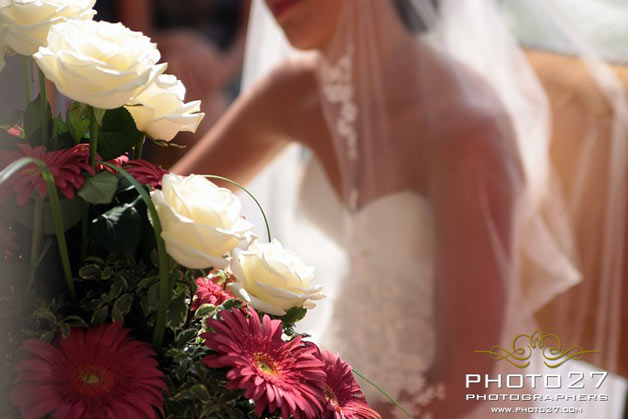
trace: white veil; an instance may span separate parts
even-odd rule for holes
[[[502,187],[511,187],[516,195],[511,246],[503,244],[504,237],[493,231],[495,263],[508,290],[501,340],[494,345],[507,347],[516,334],[532,334],[534,328],[559,335],[565,345],[574,345],[600,353],[587,355],[588,369],[628,374],[625,347],[628,343],[622,299],[626,294],[623,272],[628,158],[628,111],[625,88],[628,72],[617,66],[611,68],[601,59],[617,61],[628,58],[628,52],[598,35],[590,26],[577,24],[573,3],[566,0],[439,0],[396,0],[408,25],[419,30],[415,39],[452,60],[452,79],[468,102],[499,119],[505,133],[511,129],[513,145],[521,165],[519,173],[514,162]],[[324,63],[317,68],[323,111],[339,155],[343,182],[339,192],[347,207],[345,230],[360,199],[353,191],[367,190],[386,175],[363,170],[380,160],[399,158],[383,153],[375,144],[394,137],[388,114],[380,109],[390,95],[377,62],[365,66],[373,57],[386,52],[377,50],[378,20],[376,0],[363,0],[364,7],[341,17],[347,25],[336,34],[330,48],[337,61]],[[268,211],[275,234],[314,265],[331,298],[308,315],[304,328],[322,338],[338,319],[333,312],[350,259],[353,231],[341,246],[309,221],[335,204],[327,202],[300,204],[305,187],[319,191],[316,181],[325,182],[324,176],[309,176],[316,159],[298,145],[292,145],[254,180],[249,187]],[[291,55],[304,54],[291,48],[262,0],[252,2],[242,89],[247,88]],[[613,393],[609,402],[586,406],[580,414],[568,414],[564,417],[617,418],[625,390],[619,379],[590,393]],[[602,26],[618,16],[628,15],[628,9],[619,1],[601,0],[591,6]],[[347,84],[342,60],[353,53],[361,63],[349,62],[364,71]],[[415,82],[423,87],[437,84],[438,76],[417,64]],[[425,117],[434,121],[427,136],[439,131],[439,95],[429,98],[435,105]],[[487,229],[494,228],[497,216],[487,211]],[[573,362],[560,373],[586,368]],[[348,115],[351,102],[355,104],[357,117]],[[524,405],[501,401],[490,406]],[[501,371],[501,363],[494,361],[496,371]],[[356,146],[359,158],[351,157]],[[357,127],[354,141],[351,126]],[[444,120],[440,125],[457,123]],[[478,417],[489,415],[485,409]],[[255,217],[254,209],[246,216]]]

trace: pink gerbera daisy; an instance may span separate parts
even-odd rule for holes
[[[69,149],[47,152],[43,146],[33,147],[23,144],[18,145],[19,151],[0,151],[0,170],[22,157],[31,157],[44,161],[54,177],[55,183],[60,192],[68,199],[73,198],[76,191],[82,189],[85,179],[82,170],[94,174],[93,170],[89,164],[89,146],[85,144],[79,144]],[[0,203],[4,203],[11,193],[15,193],[18,205],[22,206],[29,200],[35,190],[42,196],[46,196],[46,186],[40,170],[32,164],[27,166],[9,180],[0,190]]]
[[[166,388],[153,351],[147,343],[136,341],[127,336],[129,330],[121,328],[119,322],[86,329],[73,328],[67,339],[60,338],[56,346],[37,340],[30,339],[23,342],[21,348],[27,355],[15,367],[18,372],[17,385],[11,393],[12,401],[17,405],[25,418],[39,418],[53,411],[53,418],[130,418],[134,417],[159,418],[156,408],[162,412],[163,392]]]
[[[209,278],[202,277],[195,280],[196,281],[197,288],[191,310],[195,310],[203,304],[211,304],[217,306],[221,304],[225,301],[234,297],[226,291],[224,289]]]
[[[154,165],[146,160],[139,159],[130,161],[125,165],[125,170],[134,177],[142,184],[149,185],[155,188],[161,188],[161,181],[163,176],[169,172],[160,167]]]
[[[208,324],[214,331],[200,335],[206,339],[206,345],[217,353],[208,355],[203,361],[210,368],[229,368],[227,388],[232,390],[237,388],[245,390],[245,396],[256,403],[255,412],[260,416],[267,408],[270,413],[280,410],[283,419],[289,419],[292,415],[296,418],[318,418],[322,410],[324,397],[322,386],[325,376],[322,368],[323,364],[315,355],[316,349],[305,345],[299,337],[287,342],[282,340],[282,326],[280,320],[272,320],[266,314],[261,322],[258,315],[253,309],[246,310],[241,309],[234,311],[224,311],[220,313],[222,320],[209,319]]]
[[[115,158],[108,161],[107,163],[109,163],[115,166],[122,168],[129,160],[128,156],[124,155]],[[105,170],[115,175],[117,175],[118,172],[112,168],[109,167],[102,164],[98,164],[96,168],[100,171]]]
[[[381,417],[377,412],[370,408],[363,393],[354,378],[351,367],[338,356],[329,351],[323,349],[318,352],[319,357],[324,363],[324,368],[326,375],[326,380],[324,385],[324,389],[327,403],[325,410],[321,417],[324,419],[381,419]]]

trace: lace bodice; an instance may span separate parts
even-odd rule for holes
[[[341,353],[344,359],[409,408],[426,404],[442,390],[428,387],[423,376],[432,364],[435,354],[435,342],[433,296],[433,235],[432,208],[428,200],[410,191],[405,191],[384,196],[351,213],[341,204],[318,165],[313,162],[308,170],[302,185],[302,205],[312,220],[338,241],[344,243],[350,265],[346,276],[337,286],[331,320],[320,339],[323,346]],[[372,404],[385,400],[382,396],[365,384],[363,388]],[[420,408],[412,413],[420,418]]]

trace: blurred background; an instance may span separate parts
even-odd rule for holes
[[[239,94],[245,47],[247,20],[252,0],[97,0],[97,20],[120,21],[132,29],[144,32],[156,42],[162,54],[162,61],[169,62],[168,71],[181,79],[187,89],[186,101],[202,100],[202,111],[207,114],[196,134],[182,133],[176,139],[177,144],[190,146],[209,129]],[[587,41],[593,52],[614,64],[623,81],[628,83],[623,70],[628,67],[628,2],[624,0],[547,0],[569,20],[567,24],[579,31],[578,35]],[[554,33],[548,33],[544,24],[546,17],[525,6],[525,0],[503,0],[504,9],[522,45],[532,53],[545,51],[552,60],[532,60],[542,80],[552,79],[551,72],[558,72],[577,91],[582,71],[556,58],[569,57],[571,42]],[[7,67],[0,74],[0,82],[3,88],[0,94],[0,118],[4,121],[12,119],[14,110],[23,107],[22,63],[19,57],[7,57]],[[174,148],[160,149],[149,147],[150,158],[166,167],[170,166],[187,150]]]
[[[173,141],[188,148],[161,148],[147,144],[145,157],[167,168],[179,159],[217,120],[239,94],[245,51],[247,21],[252,0],[97,0],[97,20],[120,21],[132,29],[144,32],[156,42],[162,54],[162,61],[169,63],[168,72],[178,77],[187,88],[186,101],[201,100],[206,117],[196,133],[182,133]],[[584,136],[588,129],[609,130],[608,124],[610,108],[585,65],[572,55],[569,46],[572,42],[546,30],[545,16],[525,6],[526,0],[503,0],[504,11],[547,93],[554,112],[553,136],[565,140],[553,142],[558,146],[551,151],[556,167],[564,178],[573,177],[579,168],[569,149],[574,141],[587,141]],[[578,36],[587,41],[591,54],[604,58],[628,92],[628,0],[547,0],[565,16],[566,24],[578,31]],[[7,67],[0,74],[0,121],[11,121],[14,117],[14,110],[24,107],[21,57],[7,57]],[[628,306],[623,312],[621,342],[624,355],[616,372],[628,378]],[[599,226],[576,222],[583,229],[577,233],[581,241],[590,240]],[[539,323],[550,330],[553,308],[551,304],[539,313]],[[595,127],[581,125],[583,114],[596,116]],[[573,340],[586,347],[588,337],[585,332]],[[590,152],[603,154],[604,143],[597,143]],[[283,221],[280,212],[276,212],[270,223],[276,225]],[[628,286],[623,286],[622,301],[628,301]],[[67,102],[57,95],[57,106],[61,109]],[[585,280],[594,281],[595,272],[585,274]],[[604,171],[606,163],[602,158],[599,162],[600,174]],[[594,321],[592,317],[589,331],[594,332]],[[624,261],[624,277],[628,258],[627,252]],[[586,220],[587,213],[574,215]],[[586,283],[576,293],[587,289]],[[591,314],[596,311],[595,307],[589,307]],[[590,211],[596,211],[593,201]],[[593,182],[588,188],[596,189]],[[315,261],[305,259],[316,266]],[[628,418],[628,409],[623,417]]]

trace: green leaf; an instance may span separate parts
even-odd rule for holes
[[[100,266],[95,264],[90,264],[84,266],[80,268],[78,273],[80,278],[86,280],[96,280],[100,278],[102,272]]]
[[[116,300],[113,306],[113,312],[119,313],[120,317],[119,319],[113,319],[122,321],[124,317],[128,314],[131,308],[134,298],[132,294],[125,294]]]
[[[106,250],[130,253],[134,253],[139,243],[141,231],[141,219],[137,211],[132,204],[125,204],[125,205],[113,208],[105,213],[98,216],[92,221],[92,236],[97,245]]]
[[[243,303],[241,300],[237,299],[228,299],[219,306],[219,311],[235,309],[242,307]]]
[[[32,229],[33,216],[32,218],[34,204],[26,205],[21,207],[14,203],[9,202],[0,206],[0,216],[8,221],[15,222],[28,229]],[[72,199],[63,199],[59,201],[60,211],[64,229],[66,231],[78,223],[81,217],[81,199],[76,197]],[[49,201],[45,201],[42,210],[42,233],[50,235],[55,233],[55,227],[53,215]]]
[[[80,327],[87,328],[88,326],[84,319],[76,315],[69,315],[64,318],[64,322],[72,327]]]
[[[216,308],[214,305],[210,304],[204,304],[197,308],[197,309],[193,315],[197,318],[212,314],[215,312]]]
[[[139,296],[140,300],[139,301],[140,307],[145,318],[149,316],[150,314],[150,310],[148,302],[148,298],[146,294],[144,294]]]
[[[80,305],[82,309],[89,311],[94,311],[98,309],[102,303],[101,299],[95,298],[97,299],[84,299],[81,303]]]
[[[124,285],[125,284],[121,281],[116,281],[111,287],[109,290],[109,299],[112,300],[116,299],[122,292]]]
[[[49,343],[54,339],[56,335],[56,331],[47,331],[42,334],[41,333],[40,340]]]
[[[182,348],[191,340],[197,336],[198,331],[195,329],[187,329],[179,333],[179,334],[176,339],[176,345],[178,348]]]
[[[87,112],[87,105],[77,102],[71,104],[66,113],[66,122],[69,133],[76,144],[80,143],[84,137],[89,128],[89,120]]]
[[[118,181],[118,177],[108,172],[104,171],[87,178],[82,188],[78,193],[79,196],[88,203],[96,205],[101,204],[107,204],[111,202],[117,189]]]
[[[25,138],[31,146],[36,146],[43,145],[42,141],[41,126],[41,105],[40,96],[37,96],[34,100],[27,105],[23,117]],[[48,127],[52,127],[52,114],[49,104],[47,108]]]
[[[57,322],[56,316],[49,310],[45,308],[41,307],[34,311],[33,316],[35,319],[40,320],[46,322],[51,326],[55,326],[53,327],[56,328]]]
[[[110,280],[114,273],[114,271],[111,267],[107,266],[102,271],[100,280]]]
[[[303,319],[307,313],[307,309],[303,307],[293,307],[288,310],[285,315],[280,318],[284,324],[294,324],[299,321]]]
[[[208,401],[210,398],[209,393],[206,387],[202,384],[196,384],[189,389],[189,392],[195,397],[201,401]]]
[[[69,325],[65,323],[59,323],[60,332],[64,339],[68,337],[70,333],[70,325]]]
[[[94,312],[91,321],[92,325],[98,325],[104,321],[107,317],[108,313],[108,308],[107,306],[103,306]]]
[[[68,128],[67,124],[63,121],[61,115],[56,115],[58,116],[54,118],[52,122],[53,126],[53,128],[58,135],[62,135],[68,132]]]
[[[132,117],[128,111],[123,107],[107,111],[102,121],[102,127],[99,133],[98,142],[98,152],[103,160],[111,160],[131,150],[143,134],[138,130]]]
[[[168,307],[167,316],[167,324],[170,328],[174,329],[178,329],[183,325],[185,321],[188,308],[187,304],[185,303],[186,293],[182,289],[179,293],[172,298]]]
[[[86,262],[95,263],[100,265],[104,265],[105,263],[105,262],[101,257],[93,256],[88,256],[83,260]]]
[[[75,144],[68,130],[67,124],[63,120],[59,114],[58,116],[53,119],[52,124],[52,134],[50,140],[46,142],[46,150],[51,151],[66,149],[71,147]]]
[[[159,278],[155,276],[151,276],[143,279],[136,285],[136,289],[139,290],[146,288],[154,282],[158,281]]]

